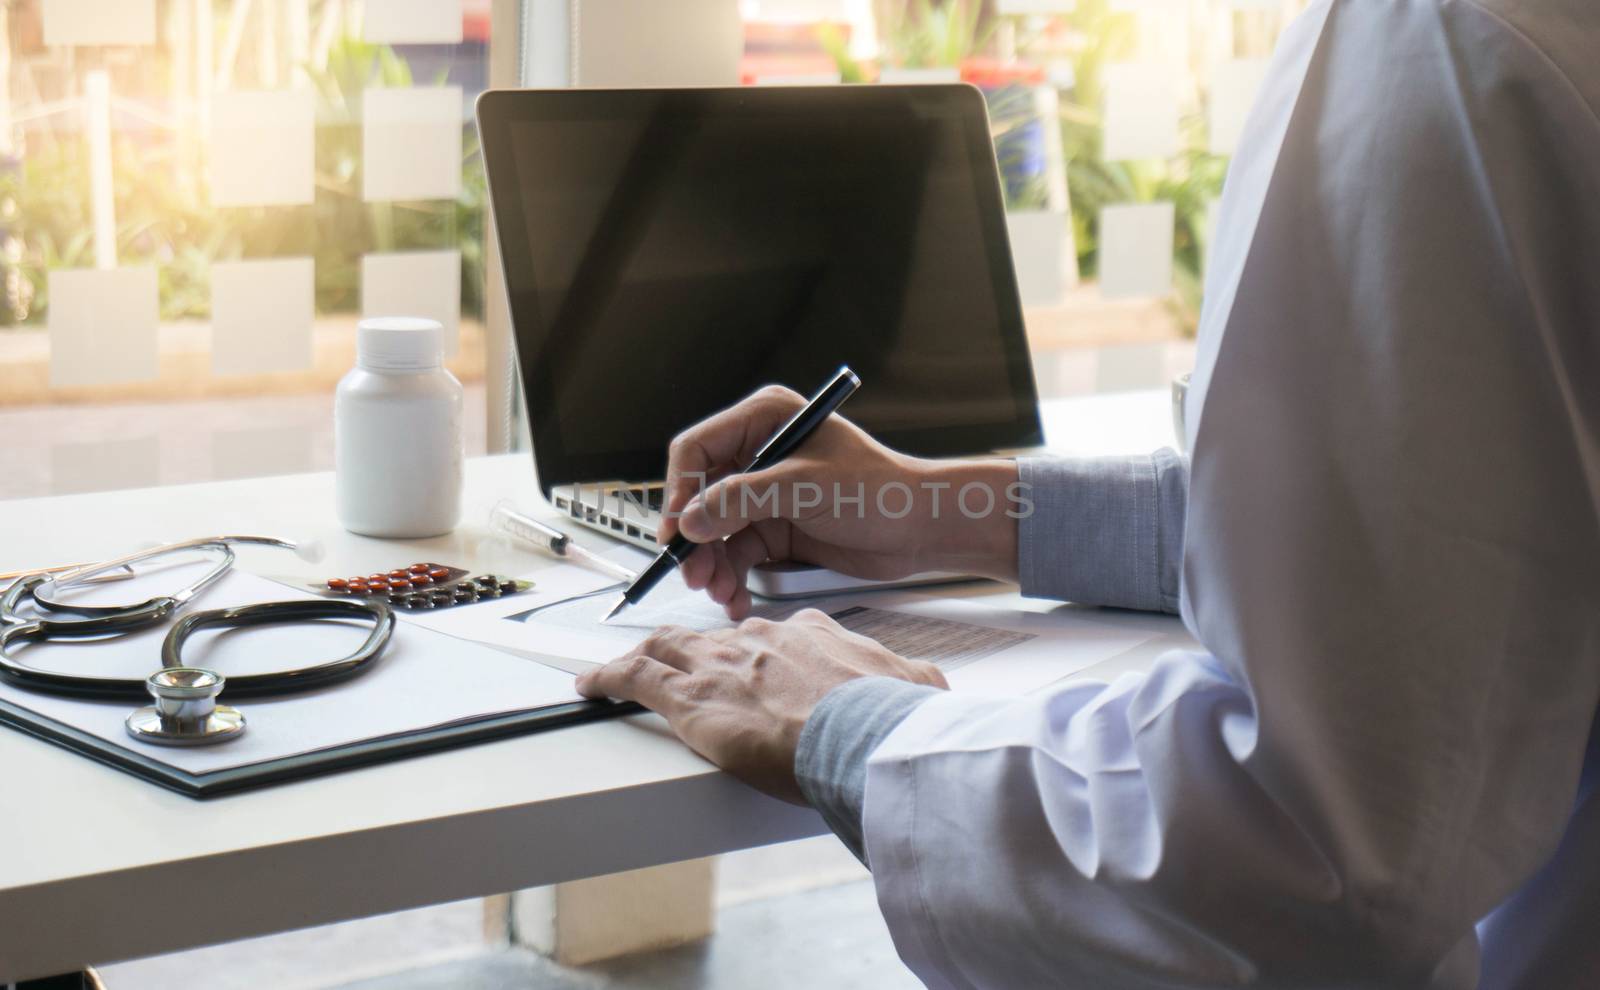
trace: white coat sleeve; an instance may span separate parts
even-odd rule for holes
[[[1600,123],[1593,94],[1498,10],[1458,0],[1323,0],[1286,35],[1225,194],[1189,418],[1193,435],[1182,594],[1185,618],[1206,651],[1167,655],[1147,674],[1004,701],[942,693],[919,701],[867,760],[863,837],[881,905],[901,956],[930,987],[1475,987],[1480,973],[1475,925],[1524,886],[1567,834],[1600,698]],[[1565,34],[1590,32],[1573,51],[1600,51],[1593,9],[1573,2]]]

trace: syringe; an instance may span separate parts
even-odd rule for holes
[[[503,500],[495,505],[490,515],[490,528],[513,538],[549,555],[579,562],[630,583],[637,576],[634,572],[586,549],[572,540],[570,536],[521,512],[508,500]]]

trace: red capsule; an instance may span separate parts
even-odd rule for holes
[[[428,571],[428,576],[435,581],[443,581],[449,577],[449,570],[441,567]]]
[[[409,583],[414,586],[424,586],[433,583],[433,579],[426,574],[415,574],[409,579]]]
[[[409,571],[413,574],[424,574],[428,572],[430,568],[430,565],[423,563],[417,563],[410,566]]]
[[[405,570],[397,569],[388,572],[387,577],[392,580],[401,579],[408,577],[408,572]]]
[[[391,586],[391,582],[385,578],[368,582],[369,589],[373,591],[387,591]]]
[[[326,581],[328,588],[337,590],[346,588],[349,582],[341,578],[333,578]]]

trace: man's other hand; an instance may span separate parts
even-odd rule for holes
[[[576,686],[583,695],[636,701],[664,716],[677,736],[701,755],[759,789],[788,801],[803,803],[793,772],[799,736],[813,709],[834,686],[857,677],[887,676],[942,688],[948,687],[942,673],[933,664],[901,658],[871,639],[849,631],[820,611],[807,609],[779,623],[752,617],[734,628],[704,633],[664,626],[627,654],[579,677]]]

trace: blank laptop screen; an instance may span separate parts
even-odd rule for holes
[[[967,86],[725,90],[506,92],[486,95],[479,109],[541,481],[549,484],[606,479],[651,480],[664,474],[666,446],[676,432],[770,381],[810,393],[841,364],[850,364],[864,384],[841,412],[894,446],[924,455],[952,455],[1040,442],[1036,399],[981,96]]]

